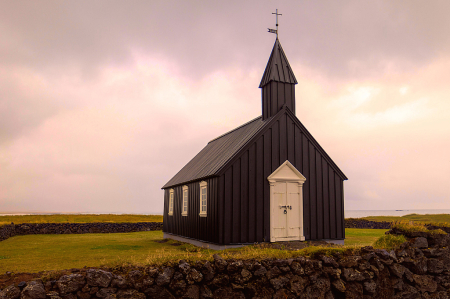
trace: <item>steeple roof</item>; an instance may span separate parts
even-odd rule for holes
[[[260,84],[258,88],[262,88],[265,85],[271,81],[283,82],[284,83],[296,84],[298,83],[291,68],[284,52],[278,38],[277,37],[272,51]]]

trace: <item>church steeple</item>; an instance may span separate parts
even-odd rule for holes
[[[298,83],[291,68],[282,48],[278,38],[277,37],[274,46],[268,62],[259,87],[262,89],[262,119],[264,120],[274,115],[285,105],[295,114],[295,84]]]

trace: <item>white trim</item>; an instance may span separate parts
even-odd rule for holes
[[[187,216],[188,214],[188,195],[189,197],[188,190],[188,186],[183,186],[182,191],[182,208],[181,206],[182,212],[182,216]],[[185,205],[186,203],[186,206]],[[185,209],[186,208],[186,211]]]
[[[207,182],[205,181],[203,181],[199,183],[200,187],[200,211],[199,216],[202,217],[206,217],[207,215],[207,196],[208,198],[207,191]],[[203,194],[205,196],[205,200],[204,205],[202,205],[203,201],[202,198]],[[202,193],[204,189],[206,193],[202,194]],[[204,209],[201,208],[205,207],[204,208]]]
[[[306,181],[306,179],[291,163],[287,160],[277,168],[267,179],[272,183],[278,181],[296,181],[302,184]],[[286,166],[295,173],[294,174],[290,174],[282,171],[287,168],[286,167]]]
[[[282,164],[267,178],[269,182],[270,186],[270,242],[285,241],[297,240],[304,241],[305,239],[304,235],[303,220],[303,185],[306,180],[306,178],[287,160]],[[298,214],[300,227],[299,228],[299,236],[295,237],[284,237],[286,238],[275,237],[275,229],[274,225],[276,222],[276,216],[275,212],[279,207],[275,203],[275,186],[283,182],[290,183],[297,183],[298,187]]]
[[[174,190],[172,189],[170,189],[169,194],[169,208],[168,215],[171,216],[173,215],[174,203]]]

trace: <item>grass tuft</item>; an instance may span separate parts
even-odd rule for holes
[[[382,249],[388,249],[390,250],[395,248],[407,241],[405,237],[402,235],[389,235],[391,234],[380,237],[377,241],[374,242],[372,246],[375,248]]]
[[[409,222],[396,222],[392,224],[392,229],[396,229],[402,231],[411,233],[416,232],[429,232],[429,230],[421,223],[415,223],[411,221]]]

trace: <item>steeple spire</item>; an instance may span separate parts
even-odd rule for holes
[[[282,48],[278,38],[277,37],[259,87],[262,88],[262,108],[263,120],[264,120],[274,115],[285,105],[295,114],[295,91],[294,86],[298,83]]]

